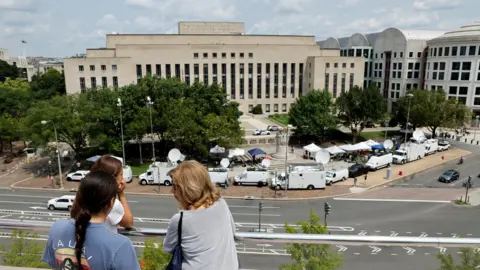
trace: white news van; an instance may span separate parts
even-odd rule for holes
[[[406,146],[404,145],[398,150],[396,150],[393,154],[393,163],[398,164],[403,164],[417,160],[422,159],[425,155],[426,152],[424,143],[422,144],[410,142]]]
[[[424,142],[426,152],[425,155],[430,155],[436,153],[439,149],[438,141],[435,139],[430,139]]]
[[[142,173],[139,177],[139,183],[142,185],[152,185],[157,184],[169,186],[172,184],[171,176],[168,176],[168,171],[169,172],[177,166],[170,163],[164,162],[156,162],[151,164],[145,173]]]
[[[238,175],[234,178],[234,185],[253,185],[264,186],[268,185],[268,175],[269,173],[267,169],[263,168],[246,168],[248,169]]]
[[[310,190],[317,189],[321,189],[326,187],[326,171],[317,168],[307,167],[304,169],[299,169],[289,172],[287,176],[283,173],[279,174],[276,179],[273,179],[271,186],[272,188],[281,189],[285,189],[286,184],[288,189],[306,189]]]
[[[392,164],[393,160],[393,155],[390,153],[380,156],[371,156],[370,158],[365,165],[371,169],[373,170],[377,170],[383,168],[388,167]]]
[[[220,186],[228,187],[228,169],[224,168],[208,168],[209,175],[211,180],[215,185]]]
[[[345,181],[348,177],[349,171],[348,173],[348,168],[344,168],[344,169],[335,170],[335,169],[327,171],[326,174],[326,185],[330,185],[337,182],[341,181]]]

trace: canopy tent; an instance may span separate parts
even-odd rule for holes
[[[371,151],[371,147],[364,142],[359,142],[361,143],[358,143],[352,146],[354,149],[354,151]]]
[[[218,146],[220,145],[216,145],[216,146],[210,149],[210,153],[213,154],[221,154],[225,153],[225,148],[223,147]]]
[[[262,150],[258,148],[255,148],[248,151],[248,152],[251,156],[262,155],[267,155],[265,154],[267,153]]]
[[[337,146],[332,146],[325,149],[327,151],[332,155],[341,154],[341,153],[345,153],[346,152],[339,147]]]
[[[379,143],[370,139],[367,141],[365,141],[365,145],[366,144],[371,147],[376,145],[380,145]]]
[[[349,144],[345,144],[347,145],[343,145],[339,146],[339,148],[347,152],[357,151],[353,148],[353,145]]]
[[[95,162],[101,157],[100,155],[96,155],[91,157],[87,159],[85,160],[91,162]],[[123,166],[123,159],[119,157],[114,156],[110,156],[117,159],[122,163]]]
[[[320,151],[321,150],[323,149],[319,147],[316,144],[312,143],[308,145],[303,147],[303,149],[311,153],[315,153]]]
[[[228,157],[231,158],[235,157],[236,156],[244,156],[245,154],[245,150],[243,149],[238,148],[234,149],[231,149],[230,148]]]

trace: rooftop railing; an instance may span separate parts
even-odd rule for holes
[[[235,238],[239,241],[245,241],[281,243],[297,243],[320,244],[363,245],[368,246],[372,245],[379,246],[405,246],[438,247],[480,247],[480,238],[459,238],[437,237],[409,237],[387,236],[349,235],[319,234],[300,234],[278,233],[246,232],[235,232]],[[38,221],[0,220],[0,228],[5,229],[49,229],[54,222]],[[120,229],[119,233],[128,236],[164,236],[166,233],[166,229],[145,228],[134,228],[130,230]]]

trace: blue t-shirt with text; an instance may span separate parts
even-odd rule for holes
[[[109,270],[140,270],[140,268],[133,245],[128,238],[122,235],[112,232],[101,223],[88,223],[81,261],[82,267],[78,267],[75,252],[76,235],[75,234],[75,222],[72,220],[59,220],[54,223],[50,230],[47,242],[42,259],[46,263],[55,269]]]

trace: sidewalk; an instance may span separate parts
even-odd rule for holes
[[[472,206],[476,206],[480,205],[480,189],[476,189],[474,188],[476,187],[472,188],[468,195],[468,201]],[[462,196],[465,196],[465,192],[464,195]],[[461,198],[456,198],[459,199]]]

